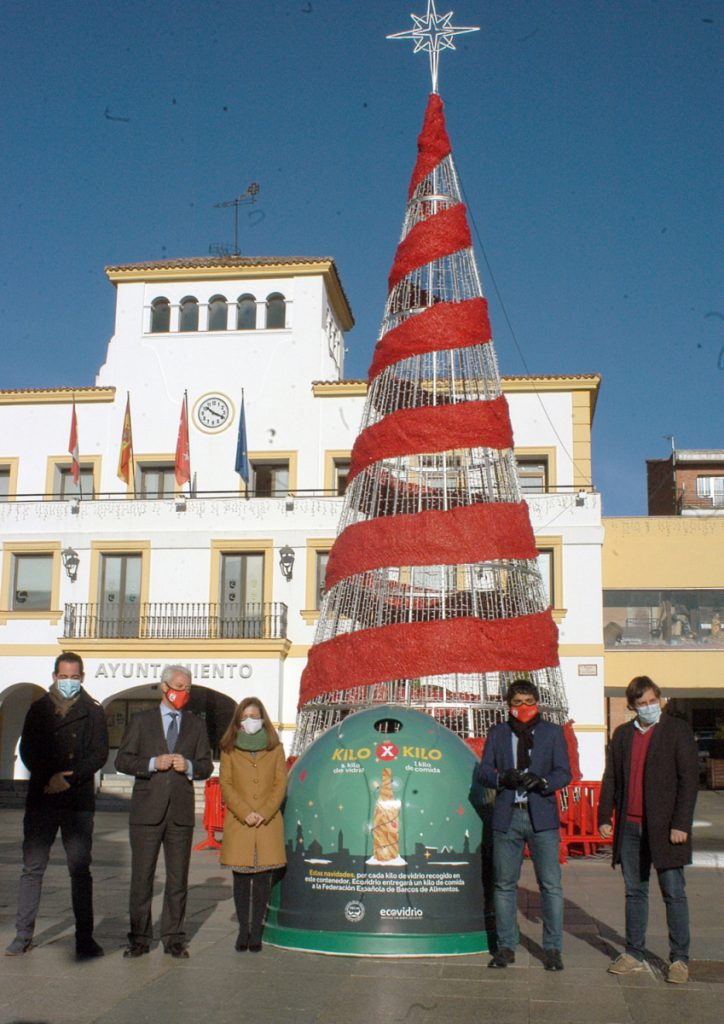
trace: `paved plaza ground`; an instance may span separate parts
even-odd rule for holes
[[[130,857],[126,813],[102,811],[96,815],[94,870],[97,937],[107,952],[103,959],[85,963],[75,962],[69,881],[59,840],[46,875],[34,950],[20,958],[0,957],[0,1024],[163,1024],[223,1024],[248,1020],[258,1024],[500,1024],[546,1024],[659,1024],[664,1021],[719,1024],[724,1017],[724,928],[721,921],[724,890],[724,792],[701,792],[695,826],[696,864],[687,870],[693,937],[691,982],[683,987],[665,983],[661,972],[668,947],[663,909],[655,882],[648,939],[652,957],[650,970],[626,979],[606,974],[607,961],[623,949],[623,890],[620,872],[611,871],[608,854],[570,860],[563,870],[566,907],[563,974],[545,973],[541,962],[539,901],[531,865],[526,862],[520,888],[521,945],[514,965],[502,971],[487,970],[488,955],[417,959],[335,957],[287,951],[266,945],[260,954],[234,952],[236,929],[229,872],[219,865],[215,852],[207,850],[193,854],[187,923],[192,958],[175,962],[158,947],[137,961],[124,959]],[[20,810],[0,809],[0,941],[4,948],[13,936],[22,821]]]

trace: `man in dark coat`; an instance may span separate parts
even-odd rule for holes
[[[665,905],[670,943],[670,964],[666,979],[674,984],[687,982],[690,938],[688,908],[683,867],[691,862],[691,834],[698,787],[698,753],[693,733],[686,722],[661,712],[661,690],[648,676],[638,676],[627,686],[626,695],[629,709],[636,712],[634,720],[616,728],[609,746],[598,811],[598,828],[604,839],[614,835],[612,865],[621,864],[626,894],[626,950],[609,965],[609,973],[628,974],[643,970],[648,910],[648,890],[651,865],[655,867]],[[615,811],[615,830],[611,824]]]
[[[116,760],[116,770],[136,777],[132,794],[129,824],[132,857],[130,903],[130,930],[124,956],[134,958],[149,952],[152,935],[151,907],[156,866],[161,846],[164,850],[166,880],[161,925],[163,951],[176,958],[188,958],[184,925],[189,869],[195,813],[193,779],[208,779],[213,769],[211,750],[204,721],[185,709],[191,690],[191,674],[184,665],[165,666],[161,676],[161,708],[139,713],[131,719],[121,743]]]
[[[80,960],[102,956],[103,950],[93,937],[92,877],[90,871],[95,800],[94,776],[105,764],[108,754],[108,738],[105,714],[100,704],[91,698],[82,687],[84,676],[82,658],[71,652],[65,652],[56,658],[50,691],[30,706],[22,730],[20,756],[30,773],[24,820],[23,867],[19,887],[15,937],[6,950],[6,956],[22,955],[31,949],[43,880],[53,842],[60,828],[71,881],[72,904],[76,925],[76,953]]]
[[[485,743],[482,761],[476,772],[477,779],[483,786],[496,790],[492,822],[493,834],[494,894],[498,947],[488,966],[492,968],[504,968],[514,962],[519,935],[516,922],[517,908],[517,889],[526,843],[530,851],[542,897],[544,968],[551,971],[562,971],[563,897],[560,864],[560,820],[555,792],[570,783],[571,777],[565,736],[561,727],[540,717],[538,688],[531,682],[523,678],[510,684],[506,697],[509,709],[508,721],[492,728]]]

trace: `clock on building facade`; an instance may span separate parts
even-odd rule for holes
[[[215,432],[224,430],[233,421],[233,408],[230,398],[218,393],[211,393],[203,396],[196,402],[194,409],[194,417],[199,428],[207,432]]]

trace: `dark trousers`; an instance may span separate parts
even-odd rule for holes
[[[153,887],[159,852],[163,846],[166,876],[161,924],[161,937],[164,944],[185,941],[184,924],[188,885],[188,877],[193,831],[193,827],[174,824],[167,811],[166,818],[157,825],[143,825],[133,824],[129,826],[132,857],[130,897],[130,930],[128,936],[130,942],[148,945],[153,937],[151,907],[153,896]]]
[[[239,935],[243,942],[247,940],[252,945],[258,945],[261,941],[264,919],[271,891],[273,871],[261,871],[253,873],[233,872],[233,893],[239,926]]]
[[[17,935],[24,940],[32,938],[41,896],[42,884],[51,849],[59,829],[65,851],[71,882],[72,905],[76,923],[76,942],[84,942],[92,939],[93,927],[92,878],[90,873],[93,827],[93,812],[68,809],[49,809],[44,806],[27,808],[24,817],[23,864],[19,887],[16,926]]]

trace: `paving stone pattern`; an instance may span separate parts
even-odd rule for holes
[[[235,1024],[247,1018],[257,1024],[502,1024],[659,1024],[663,1021],[721,1024],[724,992],[724,933],[721,922],[723,853],[724,849],[724,793],[704,792],[699,801],[695,833],[696,848],[709,852],[711,866],[686,869],[694,940],[690,984],[676,987],[663,981],[667,943],[662,903],[654,881],[648,938],[651,957],[647,971],[627,978],[607,975],[606,963],[623,949],[623,888],[620,873],[610,869],[608,855],[573,859],[564,867],[565,915],[564,973],[546,973],[542,966],[540,903],[530,863],[525,863],[520,890],[521,942],[514,965],[504,970],[487,970],[488,955],[445,958],[393,959],[334,957],[286,951],[266,945],[260,954],[234,952],[236,929],[229,872],[220,866],[213,850],[193,854],[187,921],[191,959],[175,962],[157,945],[147,957],[124,960],[130,857],[125,813],[101,811],[96,816],[93,871],[96,897],[97,938],[106,949],[105,958],[87,963],[75,962],[69,881],[59,838],[46,875],[34,950],[20,958],[0,957],[0,1024],[157,1024],[168,1019],[176,1024]],[[3,808],[0,812],[0,939],[3,949],[13,937],[23,812]],[[160,904],[161,884],[157,883],[154,910]]]

